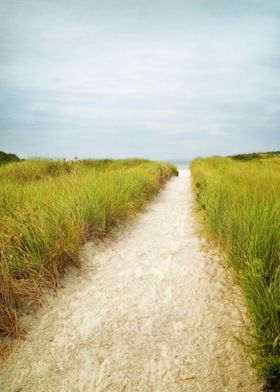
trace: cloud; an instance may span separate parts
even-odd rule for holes
[[[277,1],[265,2],[254,0],[231,3],[221,0],[201,1],[128,1],[116,2],[112,0],[78,2],[31,0],[5,0],[1,2],[0,39],[0,83],[2,87],[0,94],[0,135],[3,148],[25,155],[48,155],[53,156],[90,155],[135,155],[161,158],[206,155],[243,150],[264,150],[271,147],[279,148],[279,133],[277,129],[279,118],[280,79],[279,74],[280,58],[278,54],[280,26]]]

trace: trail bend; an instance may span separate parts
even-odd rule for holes
[[[194,200],[189,170],[180,171],[180,176],[172,179],[143,212],[118,232],[113,240],[108,240],[96,247],[89,242],[84,249],[85,257],[84,266],[80,272],[74,270],[68,273],[64,280],[64,286],[55,298],[50,298],[36,316],[31,318],[29,334],[1,369],[0,374],[0,390],[4,392],[136,391],[143,392],[147,391],[234,392],[238,391],[251,392],[261,391],[261,387],[254,372],[234,336],[240,336],[243,320],[246,316],[239,290],[233,283],[229,274],[222,266],[217,256],[206,250],[197,234],[197,225],[193,211]]]

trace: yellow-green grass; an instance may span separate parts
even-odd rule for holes
[[[197,194],[197,201],[205,217],[209,231],[227,253],[229,261],[233,266],[244,293],[254,326],[255,345],[251,348],[257,355],[256,365],[265,377],[271,390],[280,390],[280,158],[262,159],[245,162],[235,161],[229,158],[214,157],[207,159],[197,159],[192,162],[191,167],[193,179]]]
[[[106,236],[112,227],[142,209],[145,204],[160,188],[171,175],[176,174],[176,168],[168,164],[135,159],[133,160],[90,160],[75,162],[65,162],[46,160],[33,160],[8,164],[0,168],[0,333],[17,336],[22,330],[17,320],[19,311],[29,305],[37,302],[44,287],[57,285],[66,265],[80,265],[79,255],[81,246],[87,239]]]

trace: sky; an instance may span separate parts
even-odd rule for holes
[[[191,159],[198,156],[225,155],[246,152],[280,150],[280,0],[52,0],[0,0],[0,150],[16,153],[21,157],[94,158],[141,157],[160,160]]]

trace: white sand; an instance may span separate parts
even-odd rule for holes
[[[81,272],[73,271],[66,276],[63,287],[56,298],[50,299],[32,322],[29,335],[2,369],[0,391],[26,392],[113,391],[188,391],[193,392],[260,391],[261,387],[239,345],[234,341],[233,334],[238,335],[244,312],[238,289],[233,284],[231,278],[214,255],[206,254],[196,233],[196,224],[192,211],[193,201],[189,171],[181,171],[180,177],[172,179],[156,199],[149,205],[144,213],[120,230],[115,240],[106,242],[97,248],[88,243],[85,248],[88,258]]]

